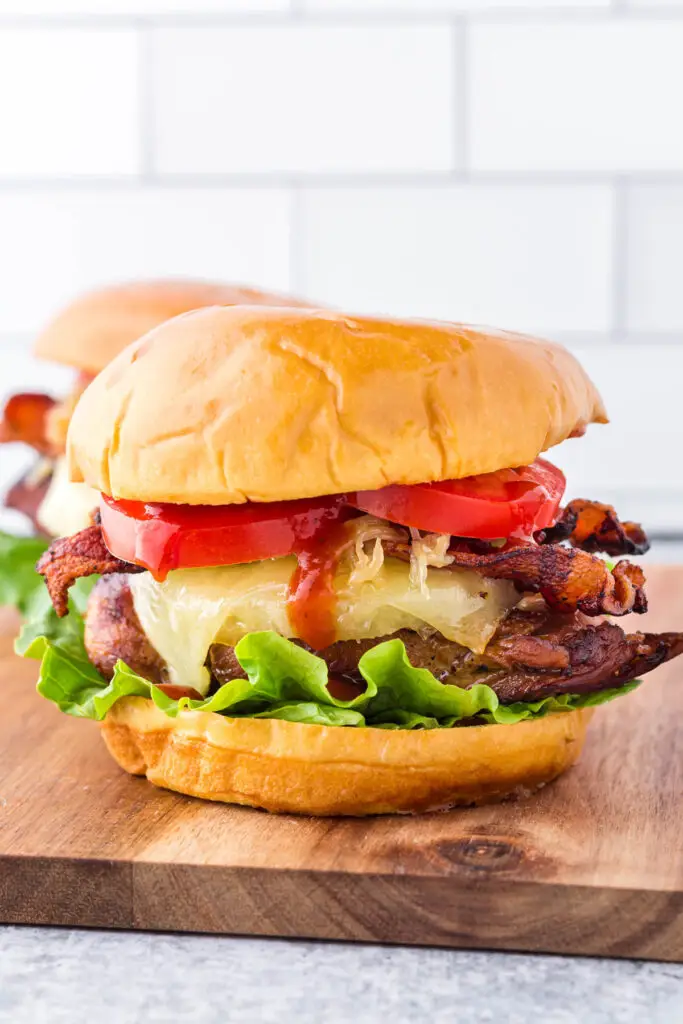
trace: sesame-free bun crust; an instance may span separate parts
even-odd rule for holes
[[[279,305],[304,305],[294,299],[257,289],[211,282],[177,279],[168,279],[125,283],[99,289],[79,298],[59,313],[39,336],[35,345],[35,354],[41,358],[71,366],[88,373],[97,373],[129,344],[170,318],[188,311],[208,306],[248,304]]]
[[[146,698],[130,697],[116,702],[101,726],[108,749],[120,766],[132,774],[144,775],[157,786],[201,798],[256,807],[270,811],[320,815],[358,815],[417,812],[490,802],[532,791],[566,771],[580,755],[592,709],[557,714],[510,726],[483,726],[411,731],[316,726],[271,719],[230,718],[213,713],[186,711],[171,719]]]
[[[585,429],[587,423],[607,421],[600,396],[578,362],[560,346],[520,335],[454,324],[360,318],[321,310],[243,307],[203,309],[169,321],[128,348],[87,388],[74,413],[67,445],[72,477],[114,497],[154,502],[222,504],[290,499],[362,489],[463,477],[531,463],[542,451]]]

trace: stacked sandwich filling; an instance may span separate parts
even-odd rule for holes
[[[647,611],[644,572],[631,560],[649,547],[640,525],[621,521],[613,507],[588,500],[565,501],[565,476],[539,454],[607,419],[600,395],[572,355],[553,343],[468,325],[362,318],[332,311],[244,306],[201,310],[171,319],[120,353],[90,384],[72,413],[66,446],[70,480],[96,489],[99,507],[89,526],[54,542],[37,563],[48,589],[34,599],[17,650],[41,661],[38,690],[66,713],[102,721],[108,750],[126,770],[183,793],[281,811],[360,814],[423,810],[496,799],[541,786],[575,763],[593,707],[630,692],[642,676],[683,651],[683,633],[626,632],[620,620]]]
[[[64,454],[68,423],[79,398],[92,379],[92,374],[80,373],[70,394],[61,403],[45,393],[21,393],[14,395],[8,400],[0,420],[0,443],[22,443],[33,449],[36,454],[35,464],[9,489],[5,497],[5,506],[22,514],[28,519],[36,532],[53,536],[73,532],[87,522],[89,512],[98,505],[98,493],[85,485],[69,484]]]
[[[639,554],[648,548],[647,538],[638,524],[621,523],[612,507],[588,501],[572,501],[557,515],[555,523],[527,538],[485,540],[427,533],[357,511],[355,499],[343,498],[348,517],[322,525],[306,543],[304,553],[224,566],[152,571],[111,554],[99,516],[90,528],[54,544],[39,563],[58,616],[68,611],[68,587],[78,578],[99,574],[86,614],[85,649],[90,663],[110,685],[111,696],[137,678],[142,691],[176,713],[182,706],[326,723],[334,711],[334,724],[428,727],[517,720],[603,702],[631,689],[633,681],[683,650],[683,634],[626,633],[619,625],[599,617],[646,611],[643,571],[624,559],[611,568],[596,552]],[[320,601],[320,553],[333,549],[335,558],[326,560],[325,588],[332,588],[332,605]],[[145,556],[137,521],[137,549]]]
[[[36,463],[9,489],[4,499],[5,506],[26,516],[36,533],[57,536],[73,533],[87,523],[89,513],[97,506],[98,492],[69,482],[64,456],[68,426],[77,403],[94,376],[131,342],[171,317],[206,306],[259,305],[302,305],[299,300],[254,288],[213,282],[178,279],[164,279],[109,286],[83,295],[60,312],[38,337],[34,351],[38,357],[76,368],[77,374],[72,391],[60,402],[45,393],[29,392],[12,395],[0,415],[0,443],[22,443],[36,451]]]

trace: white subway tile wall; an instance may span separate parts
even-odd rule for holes
[[[139,37],[134,30],[114,29],[106,33],[90,29],[70,29],[48,30],[2,27],[0,34],[0,177],[84,176],[89,175],[133,176],[140,172]]]
[[[161,174],[279,173],[448,172],[453,162],[457,124],[453,30],[447,26],[349,27],[302,26],[297,23],[275,27],[175,28],[158,30],[153,36],[154,102],[157,114],[155,137],[155,169]]]
[[[630,187],[628,195],[628,219],[630,235],[628,248],[627,289],[627,320],[630,331],[648,334],[654,332],[683,332],[683,184],[667,187],[646,185]]]
[[[683,22],[635,20],[627,21],[506,25],[484,24],[473,27],[471,37],[471,116],[472,168],[487,171],[594,171],[683,170],[683,132],[677,129],[683,85]]]
[[[332,304],[336,302],[367,312],[394,312],[402,315],[492,323],[538,332],[604,332],[610,330],[613,281],[614,196],[608,185],[512,185],[469,184],[446,187],[307,189],[301,203],[301,270],[305,293]],[[353,259],[342,258],[354,251]]]
[[[287,290],[291,285],[290,264],[291,198],[286,189],[158,188],[143,186],[134,188],[85,186],[77,189],[63,188],[0,189],[0,334],[35,334],[50,315],[84,289],[109,282],[137,278],[181,275],[221,279],[254,280],[269,288]]]
[[[69,371],[34,364],[30,352],[35,333],[69,298],[94,285],[140,276],[187,275],[251,282],[353,310],[490,323],[554,336],[574,348],[603,391],[614,422],[553,453],[569,474],[571,492],[616,501],[625,514],[643,517],[658,534],[683,536],[683,474],[677,454],[683,445],[683,142],[683,0],[46,0],[0,0],[0,396],[25,386],[63,390]],[[0,449],[0,488],[27,460],[26,452]]]
[[[555,449],[551,456],[566,472],[570,489],[575,496],[594,497],[615,504],[625,516],[643,521],[655,532],[683,536],[683,476],[679,452],[683,440],[681,408],[681,385],[683,381],[683,346],[652,341],[638,345],[581,345],[573,349],[591,376],[600,386],[611,420],[609,425],[592,427],[582,439],[572,439]]]
[[[560,7],[568,8],[567,0],[302,0],[303,8],[308,11],[328,12],[369,11],[382,12],[411,12],[417,14],[468,11],[472,12],[511,9],[551,10]],[[581,9],[608,7],[610,0],[577,0],[571,6]]]
[[[0,15],[27,16],[43,15],[55,17],[72,16],[125,15],[149,16],[153,15],[218,13],[253,13],[279,11],[287,12],[290,8],[290,0],[0,0]]]

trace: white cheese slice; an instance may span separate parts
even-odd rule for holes
[[[69,482],[65,457],[61,457],[55,462],[51,481],[44,499],[37,514],[38,521],[45,531],[53,536],[59,537],[68,536],[81,530],[90,525],[90,513],[98,507],[100,497],[99,492],[82,483]]]
[[[216,640],[233,645],[248,632],[271,629],[286,637],[294,636],[286,606],[289,582],[296,565],[293,556],[241,565],[201,569],[175,570],[160,584],[148,573],[129,576],[135,609],[145,633],[168,666],[172,681],[206,693],[210,682],[209,673],[204,665],[210,645]],[[373,580],[351,585],[348,570],[339,572],[334,585],[337,591],[337,638],[341,640],[384,636],[402,628],[431,628],[479,653],[483,650],[502,619],[520,598],[512,582],[485,579],[473,571],[428,569],[426,591],[409,583],[409,564],[388,557]]]

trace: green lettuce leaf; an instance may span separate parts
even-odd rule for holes
[[[634,681],[615,688],[584,695],[567,694],[536,701],[501,705],[495,692],[486,684],[476,684],[467,690],[439,683],[428,670],[413,667],[408,659],[403,642],[394,639],[373,647],[360,659],[359,668],[364,678],[377,688],[377,697],[370,701],[366,714],[373,726],[412,728],[448,727],[466,718],[475,718],[484,724],[514,724],[524,720],[601,704],[634,689],[640,682]]]
[[[101,720],[118,699],[131,695],[151,698],[162,711],[173,718],[184,709],[221,713],[234,717],[274,718],[319,725],[392,729],[426,729],[450,727],[467,718],[483,724],[507,724],[603,703],[636,688],[637,682],[594,694],[551,697],[535,702],[500,705],[494,690],[480,683],[467,690],[439,683],[428,670],[411,666],[402,642],[396,639],[379,644],[361,657],[358,667],[368,686],[363,694],[350,701],[337,700],[328,690],[328,670],[323,660],[271,631],[247,634],[237,645],[234,652],[249,678],[226,683],[206,699],[172,698],[119,661],[110,682],[105,681],[87,659],[83,639],[83,621],[80,613],[61,620],[44,608],[36,620],[26,624],[15,646],[19,653],[42,659],[37,691],[71,715]],[[72,591],[73,610],[79,612],[86,597],[82,580]]]
[[[62,650],[67,649],[79,657],[86,658],[83,636],[84,632],[84,616],[89,595],[99,577],[91,576],[76,580],[69,590],[69,615],[59,619],[54,610],[47,590],[40,576],[40,588],[32,595],[22,627],[14,645],[16,653],[29,658],[41,659],[50,645]]]
[[[60,619],[55,613],[44,585],[32,600],[31,615],[24,623],[14,645],[16,653],[41,661],[37,688],[39,693],[56,703],[62,711],[80,717],[100,719],[99,702],[102,689],[106,687],[106,682],[87,658],[84,642],[84,614],[88,596],[99,577],[92,576],[77,580],[70,590],[68,615]]]
[[[15,606],[22,615],[29,613],[35,596],[45,590],[43,579],[35,570],[35,564],[50,544],[47,539],[34,537],[19,537],[0,532],[0,606]]]

